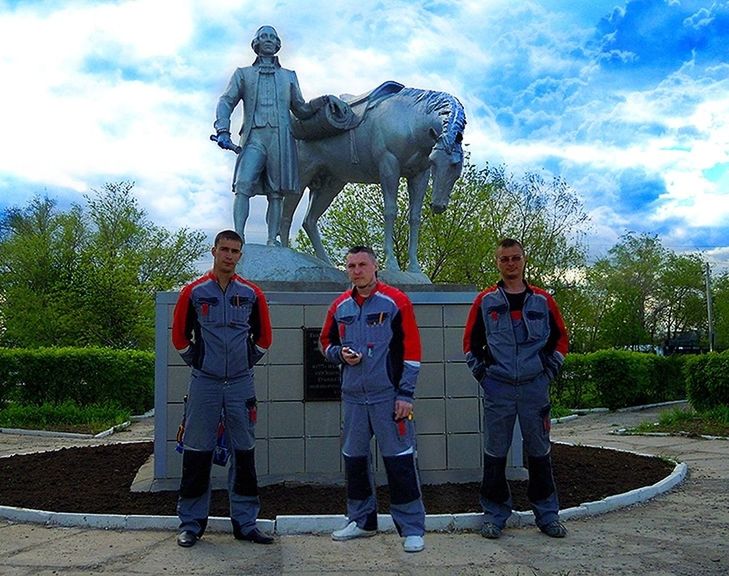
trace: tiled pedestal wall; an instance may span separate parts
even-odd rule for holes
[[[338,401],[304,401],[304,328],[320,328],[335,293],[267,292],[273,327],[273,345],[255,370],[258,405],[256,464],[260,485],[288,479],[309,482],[342,482],[344,477],[340,448],[341,407]],[[422,340],[423,356],[416,392],[415,413],[419,467],[423,483],[479,480],[482,457],[482,409],[479,397],[479,387],[466,366],[462,351],[462,338],[466,317],[475,293],[447,292],[407,292],[413,302]],[[187,391],[189,371],[171,344],[171,319],[178,293],[166,292],[157,295],[157,319],[154,472],[153,490],[169,490],[178,488],[181,469],[181,456],[175,449],[175,437],[183,410],[183,398]],[[225,469],[214,465],[215,486],[224,486]],[[379,479],[384,479],[384,469],[379,455],[376,462]],[[521,466],[521,457],[512,457],[511,466]]]

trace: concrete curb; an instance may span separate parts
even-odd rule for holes
[[[692,437],[708,440],[729,440],[729,437],[725,436],[703,435],[694,435],[691,433],[683,431],[675,432],[634,432],[625,428],[613,430],[608,432],[608,434],[622,436],[636,436],[659,437],[666,437],[675,436],[691,438]]]
[[[562,423],[567,422],[578,419],[580,415],[576,414],[572,414],[565,416],[551,419],[551,423],[554,424]]]
[[[687,399],[683,399],[679,400],[669,401],[649,404],[620,408],[614,411],[619,413],[624,412],[632,412],[641,411],[654,408],[671,406],[676,405],[688,403]]]
[[[0,506],[0,518],[14,522],[40,524],[51,526],[123,530],[176,530],[180,521],[175,516],[116,515],[57,512],[6,506]],[[675,487],[685,479],[688,469],[686,464],[677,462],[671,474],[655,484],[560,511],[560,520],[566,520],[594,516],[647,501]],[[317,515],[313,516],[278,516],[274,519],[259,519],[256,526],[263,531],[282,535],[305,534],[325,534],[345,526],[346,520],[345,515]],[[426,532],[478,531],[484,519],[481,513],[426,515]],[[507,522],[507,527],[521,527],[534,525],[534,516],[532,512],[515,511]],[[207,530],[218,532],[229,532],[231,528],[229,517],[210,517]],[[389,515],[379,514],[378,519],[378,531],[383,532],[395,532],[395,527]],[[652,455],[599,446],[592,446],[602,449],[633,453],[643,456],[656,457]],[[559,442],[568,445],[575,445],[571,443]]]

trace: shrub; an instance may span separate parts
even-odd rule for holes
[[[40,405],[47,402],[57,405],[69,400],[81,406],[95,404],[114,403],[135,413],[142,413],[154,405],[154,354],[150,352],[96,348],[40,348],[36,349],[0,349],[0,393],[5,392],[4,400],[10,397],[21,403]]]
[[[597,407],[597,393],[592,373],[592,364],[588,355],[578,354],[569,354],[565,359],[564,365],[560,375],[552,382],[551,395],[553,403],[563,406],[575,408],[586,408]]]
[[[700,412],[724,405],[729,405],[729,350],[721,353],[710,353],[692,357],[686,361],[684,373],[687,384],[687,392],[689,400],[694,409]]]
[[[683,399],[687,397],[686,382],[683,369],[687,356],[675,354],[668,356],[657,356],[647,355],[652,366],[651,374],[650,395],[650,402],[653,403]]]
[[[638,353],[614,350],[604,350],[590,354],[593,365],[594,374],[598,396],[602,405],[612,410],[630,405],[645,403],[646,390],[649,388],[650,378],[647,361],[643,361],[646,355]]]

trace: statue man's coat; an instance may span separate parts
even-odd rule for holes
[[[305,102],[301,93],[295,71],[280,67],[277,57],[274,70],[279,138],[280,192],[285,193],[297,192],[299,187],[298,161],[295,141],[291,132],[290,110],[298,119],[311,116],[315,110],[310,103]],[[235,106],[242,100],[243,104],[243,124],[240,131],[240,146],[245,149],[251,130],[255,126],[254,115],[258,93],[258,80],[261,68],[258,58],[252,66],[239,68],[233,73],[227,88],[219,100],[216,111],[215,129],[219,132],[224,131],[230,132],[230,117]]]

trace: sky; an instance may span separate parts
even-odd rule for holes
[[[273,24],[282,40],[281,65],[296,71],[305,100],[324,94],[361,94],[390,79],[417,88],[449,92],[462,102],[468,119],[463,141],[474,165],[504,165],[517,176],[528,171],[561,176],[574,188],[591,220],[587,238],[591,260],[602,257],[627,233],[658,234],[664,246],[678,253],[697,252],[719,272],[729,267],[729,0],[388,0],[298,1],[200,0],[0,1],[0,209],[25,206],[34,196],[50,196],[65,210],[108,182],[133,181],[135,195],[151,220],[172,231],[186,226],[210,235],[232,226],[231,182],[235,156],[209,141],[217,102],[235,68],[252,64],[251,40],[260,25]],[[265,243],[265,198],[256,197],[246,231],[247,241]],[[236,132],[240,124],[240,105],[232,119]],[[306,202],[300,203],[296,221],[300,222]]]

